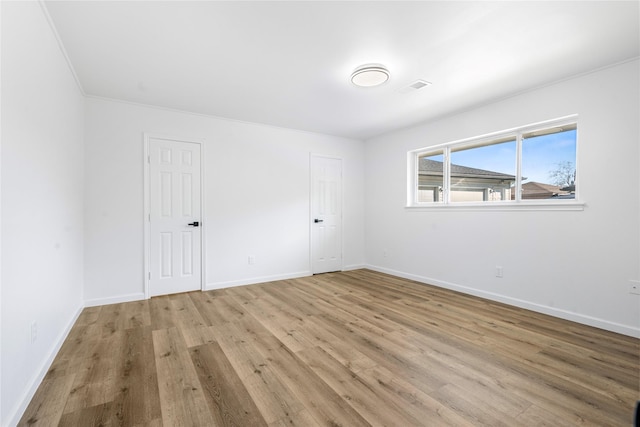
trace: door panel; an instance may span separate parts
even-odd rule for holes
[[[181,249],[182,247],[181,271],[183,276],[189,276],[193,275],[193,232],[183,231],[182,234],[182,242]]]
[[[150,138],[149,143],[149,200],[150,204],[149,229],[150,237],[149,246],[149,292],[151,296],[196,290],[201,288],[201,228],[189,224],[200,223],[201,202],[200,179],[200,144],[171,140]]]
[[[341,159],[318,156],[311,156],[311,228],[312,272],[315,274],[333,271],[338,271],[342,269],[342,163]]]

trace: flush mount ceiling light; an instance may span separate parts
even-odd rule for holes
[[[351,75],[351,80],[354,85],[362,87],[372,87],[380,85],[384,83],[389,79],[390,75],[389,71],[384,66],[377,64],[368,64],[357,68]]]

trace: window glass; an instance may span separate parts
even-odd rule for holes
[[[576,124],[537,130],[523,134],[522,139],[522,177],[521,196],[523,200],[543,199],[552,200],[575,199],[576,181]]]
[[[518,205],[548,209],[548,203],[533,202],[541,199],[555,205],[552,209],[579,210],[581,203],[555,203],[560,200],[576,199],[577,177],[576,161],[577,133],[577,114],[549,121],[439,145],[409,152],[415,162],[410,163],[411,172],[408,183],[408,202],[410,206],[431,204],[456,205],[467,209],[465,202],[472,206],[503,203],[510,208]]]
[[[418,185],[416,198],[418,203],[442,203],[443,199],[444,177],[443,173],[444,161],[444,157],[442,152],[437,152],[418,156]]]
[[[490,202],[512,200],[512,190],[516,181],[516,136],[511,136],[492,141],[451,148],[450,177],[450,202]]]

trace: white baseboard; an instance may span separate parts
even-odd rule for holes
[[[367,268],[369,267],[365,264],[355,264],[351,265],[343,266],[342,271],[348,271],[362,269]]]
[[[274,281],[291,279],[310,276],[313,274],[309,271],[303,271],[299,272],[289,273],[284,274],[267,276],[254,277],[245,279],[229,281],[208,283],[204,286],[206,291],[246,285],[269,282]]]
[[[143,292],[139,293],[129,294],[117,296],[105,298],[98,298],[85,301],[85,307],[90,307],[121,303],[128,302],[143,300],[146,298]]]
[[[419,282],[444,288],[506,304],[571,321],[625,335],[633,337],[640,338],[640,328],[622,324],[582,314],[543,305],[498,294],[443,281],[413,274],[377,266],[367,264],[364,268],[412,280]]]
[[[19,400],[19,405],[14,408],[9,418],[9,426],[13,426],[17,425],[34,396],[66,338],[80,315],[84,307],[81,305],[76,311],[67,325],[57,338],[53,346],[48,353],[47,356],[36,371],[30,382],[28,387]]]

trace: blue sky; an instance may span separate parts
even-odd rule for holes
[[[576,150],[576,130],[562,132],[530,138],[523,141],[523,158],[522,167],[523,176],[527,178],[524,182],[534,181],[544,183],[551,183],[549,175],[550,171],[557,169],[557,164],[568,161],[572,162],[575,168]],[[516,145],[515,141],[468,150],[453,152],[451,162],[460,165],[515,175],[515,165]]]
[[[523,176],[528,178],[526,181],[549,182],[549,172],[557,168],[557,164],[568,161],[572,163],[575,169],[576,159],[576,130],[562,132],[528,139],[523,142],[523,160],[522,164],[523,172]]]

